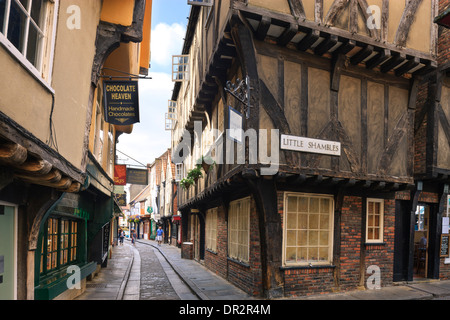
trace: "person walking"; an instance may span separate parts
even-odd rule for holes
[[[119,229],[119,244],[122,245],[123,245],[124,237],[124,231],[121,229]]]
[[[136,243],[136,232],[133,228],[131,232],[131,236],[132,244],[135,245]]]
[[[162,240],[164,235],[164,231],[163,231],[161,226],[160,225],[157,231],[157,234],[156,239],[159,246],[161,246]]]

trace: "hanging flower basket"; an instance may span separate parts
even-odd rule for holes
[[[180,185],[186,190],[192,185],[195,183],[194,180],[194,179],[187,177],[188,178],[184,178],[180,181]]]
[[[189,178],[193,180],[196,183],[200,177],[204,176],[203,175],[200,168],[201,168],[201,165],[197,165],[197,166],[188,172],[187,178]]]

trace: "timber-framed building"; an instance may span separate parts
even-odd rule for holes
[[[440,278],[449,268],[437,250],[444,207],[441,203],[448,193],[448,132],[444,129],[449,115],[445,61],[438,61],[439,28],[432,20],[439,12],[439,1],[339,0],[217,0],[193,2],[184,45],[180,56],[174,57],[174,90],[169,107],[177,110],[171,118],[173,159],[184,176],[178,194],[182,223],[183,256],[192,257],[250,294],[267,298],[349,290],[373,285],[390,286],[395,281],[414,280],[420,267],[416,249],[416,229],[425,227],[415,220],[421,215],[417,200],[429,196],[439,203],[427,217],[426,278]],[[416,148],[421,128],[417,121],[429,115],[423,149]],[[202,170],[203,176],[192,184],[191,178],[197,162],[213,165]],[[440,99],[430,91],[424,107],[421,89],[424,85],[441,94]],[[288,145],[310,144],[317,150],[293,150]],[[420,193],[425,177],[433,191]],[[245,134],[240,137],[226,131],[241,127]],[[417,170],[419,161],[425,161],[424,172]],[[267,169],[276,165],[277,171],[269,174]]]

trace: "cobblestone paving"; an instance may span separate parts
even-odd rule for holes
[[[181,300],[173,288],[161,264],[152,247],[137,243],[136,247],[140,253],[141,261],[141,271],[140,294],[140,300]]]

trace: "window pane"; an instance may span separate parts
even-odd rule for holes
[[[309,212],[312,213],[319,213],[319,199],[317,198],[310,198],[310,205]]]
[[[41,8],[43,8],[42,0],[33,0],[30,13],[33,20],[41,29],[42,27],[43,21],[41,13]]]
[[[8,31],[7,39],[21,52],[23,52],[24,39],[26,20],[26,15],[15,1],[11,1],[11,6],[9,18]]]
[[[298,197],[298,211],[301,212],[307,213],[308,211],[308,198],[304,197],[300,197],[299,199]]]
[[[296,229],[297,227],[297,214],[293,213],[288,213],[287,216],[287,220],[286,225],[287,229]]]
[[[324,214],[320,215],[320,229],[323,230],[328,230],[330,226],[329,223],[329,215],[322,215]]]
[[[308,231],[304,230],[300,230],[299,232],[298,230],[297,244],[298,246],[307,245],[307,241]]]
[[[324,246],[324,245],[328,245],[329,241],[329,232],[327,231],[322,231],[321,230],[320,235],[319,245]]]
[[[4,32],[3,27],[4,29],[4,22],[5,14],[6,0],[0,0],[0,33],[2,33]]]
[[[309,229],[318,229],[319,227],[319,215],[315,214],[311,214],[309,217]]]
[[[306,214],[299,214],[298,217],[298,228],[301,229],[307,229],[308,225],[308,215]]]
[[[296,253],[297,249],[294,247],[289,247],[287,248],[286,249],[286,261],[293,262],[297,261],[296,260]]]
[[[294,230],[291,230],[287,231],[287,237],[286,244],[289,246],[295,246],[296,244],[296,236],[297,232]]]
[[[319,233],[318,231],[309,231],[309,241],[308,245],[312,246],[316,246],[318,245],[318,241]]]
[[[328,261],[328,248],[319,248],[319,261]]]
[[[307,260],[307,248],[305,247],[300,247],[299,249],[298,247],[297,254],[298,254],[297,259],[299,262],[306,262]]]
[[[288,212],[297,212],[297,198],[295,197],[289,197],[288,200]]]

